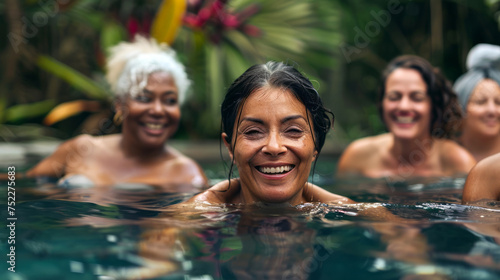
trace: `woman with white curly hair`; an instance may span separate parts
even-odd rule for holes
[[[177,130],[180,118],[180,105],[186,97],[186,92],[190,84],[183,66],[175,57],[175,52],[165,45],[160,45],[154,40],[138,36],[133,43],[123,42],[112,48],[107,63],[107,79],[115,96],[115,107],[116,113],[114,121],[122,125],[122,133],[96,137],[88,135],[81,135],[65,142],[51,155],[27,172],[27,176],[41,176],[62,177],[58,185],[79,186],[138,184],[164,187],[165,190],[174,192],[197,191],[207,184],[206,176],[198,164],[165,143]]]
[[[478,44],[470,50],[467,59],[467,65],[468,71],[459,78],[454,85],[454,89],[457,93],[465,116],[462,128],[462,133],[459,139],[460,143],[479,161],[489,156],[500,152],[500,46],[485,44]]]

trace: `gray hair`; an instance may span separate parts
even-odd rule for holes
[[[479,82],[485,79],[491,79],[500,85],[500,46],[485,44],[478,44],[469,51],[466,64],[468,71],[457,79],[454,85],[454,89],[457,94],[464,113],[466,113],[466,109],[469,99]]]
[[[182,104],[186,98],[187,92],[191,82],[188,78],[183,65],[176,58],[175,51],[171,49],[165,44],[160,45],[153,39],[147,39],[141,36],[136,36],[133,43],[123,42],[110,49],[110,55],[107,64],[107,73],[106,77],[111,86],[113,93],[118,97],[131,96],[133,97],[140,93],[146,86],[149,75],[159,72],[164,72],[172,75],[179,92],[179,103]]]

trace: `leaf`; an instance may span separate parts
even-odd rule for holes
[[[14,122],[19,121],[25,119],[37,117],[45,114],[49,111],[55,106],[55,100],[46,100],[44,101],[26,104],[15,105],[10,107],[6,109],[5,114],[5,122]]]
[[[126,38],[126,32],[122,25],[119,24],[114,21],[108,20],[110,21],[106,21],[102,29],[100,36],[101,49],[106,50],[107,50],[111,47],[114,46]]]
[[[209,109],[214,115],[219,113],[220,100],[221,101],[223,96],[223,80],[222,71],[221,67],[224,63],[221,57],[221,53],[219,47],[210,45],[210,47],[207,46],[206,50],[207,61],[206,59],[207,67],[206,65],[209,86],[210,92],[210,105]]]
[[[74,101],[68,102],[60,104],[50,111],[43,121],[44,124],[48,126],[72,116],[84,112],[96,112],[100,110],[101,106],[100,102],[96,101],[80,100],[76,100]]]
[[[234,80],[238,77],[252,65],[249,61],[245,60],[243,56],[241,56],[237,49],[231,46],[228,45],[227,44],[223,50],[227,57],[226,69],[228,70],[228,74],[230,81]]]
[[[5,116],[6,100],[5,96],[0,96],[0,124],[3,123],[4,123]]]
[[[258,52],[257,50],[251,41],[250,38],[247,37],[242,33],[238,31],[228,31],[227,33],[227,37],[228,41],[232,43],[236,49],[238,49],[240,53],[238,54],[241,56],[247,56],[251,59],[257,59],[260,57]]]
[[[76,70],[62,63],[51,57],[45,55],[41,55],[36,59],[36,64],[41,68],[68,82],[72,86],[77,89],[81,91],[85,94],[90,98],[101,100],[107,100],[109,97],[108,92],[98,84],[89,78],[85,76]]]
[[[186,10],[186,0],[163,0],[161,5],[153,21],[151,29],[151,35],[159,42],[164,42],[171,45],[175,38],[178,30],[182,23],[182,18]]]
[[[94,7],[100,2],[97,0],[80,0],[76,2],[68,7],[70,8],[64,11],[68,18],[79,22],[84,23],[91,27],[95,30],[99,30],[101,29],[106,18],[106,15],[102,12],[97,11]]]

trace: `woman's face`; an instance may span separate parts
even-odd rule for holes
[[[178,102],[178,91],[173,78],[170,74],[162,72],[157,72],[149,75],[146,86],[141,93],[134,97],[127,97],[126,101],[117,108],[122,111],[124,117],[123,122],[123,136],[133,140],[142,146],[151,147],[158,147],[164,145],[165,141],[171,137],[177,130],[180,118],[180,108]]]
[[[500,86],[494,81],[490,79],[484,79],[476,86],[469,100],[466,110],[466,114],[464,122],[464,131],[467,133],[474,133],[474,135],[481,136],[498,137],[500,134]]]
[[[427,86],[418,71],[412,69],[398,68],[389,75],[386,81],[384,97],[382,103],[384,121],[389,131],[394,134],[397,138],[406,139],[412,139],[424,137],[430,137],[431,104],[431,100],[427,93]]]
[[[239,171],[242,193],[242,199],[244,203],[262,202],[275,203],[282,203],[286,202],[294,205],[302,203],[302,191],[308,178],[311,166],[316,154],[311,129],[308,120],[308,114],[305,107],[292,93],[285,89],[265,87],[250,94],[241,110],[240,123],[234,125],[235,132],[231,143],[237,141],[233,151],[231,144],[227,142],[225,133],[222,135],[226,146]]]

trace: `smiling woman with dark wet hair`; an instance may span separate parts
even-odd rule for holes
[[[221,182],[207,191],[194,197],[190,201],[204,201],[218,203],[250,204],[255,203],[284,203],[294,205],[314,201],[353,202],[347,198],[332,194],[307,182],[312,164],[316,161],[325,141],[326,134],[330,130],[333,120],[333,113],[324,107],[318,94],[309,80],[293,67],[279,62],[269,62],[265,64],[254,65],[233,82],[226,94],[221,110],[223,129],[222,138],[231,158],[231,171],[234,163],[238,169],[241,179]]]
[[[467,173],[475,163],[474,158],[464,149],[450,139],[454,137],[461,120],[461,113],[456,94],[452,90],[451,85],[440,72],[424,59],[418,56],[407,55],[396,58],[389,63],[382,76],[382,84],[378,101],[381,117],[389,133],[357,140],[347,147],[339,161],[337,173],[339,177],[353,176],[378,177],[389,177],[398,180],[403,180],[412,177],[422,177],[461,176]]]
[[[152,39],[137,37],[134,43],[123,42],[110,50],[111,54],[107,62],[107,78],[115,95],[116,125],[122,124],[122,133],[96,137],[88,135],[81,135],[62,144],[54,153],[27,172],[27,176],[43,176],[62,177],[59,186],[76,187],[100,185],[131,184],[135,186],[146,185],[158,186],[169,191],[197,191],[207,184],[206,177],[199,165],[165,143],[177,130],[180,118],[180,105],[185,98],[187,89],[190,83],[185,72],[184,67],[175,57],[175,52],[166,46],[159,45]]]

